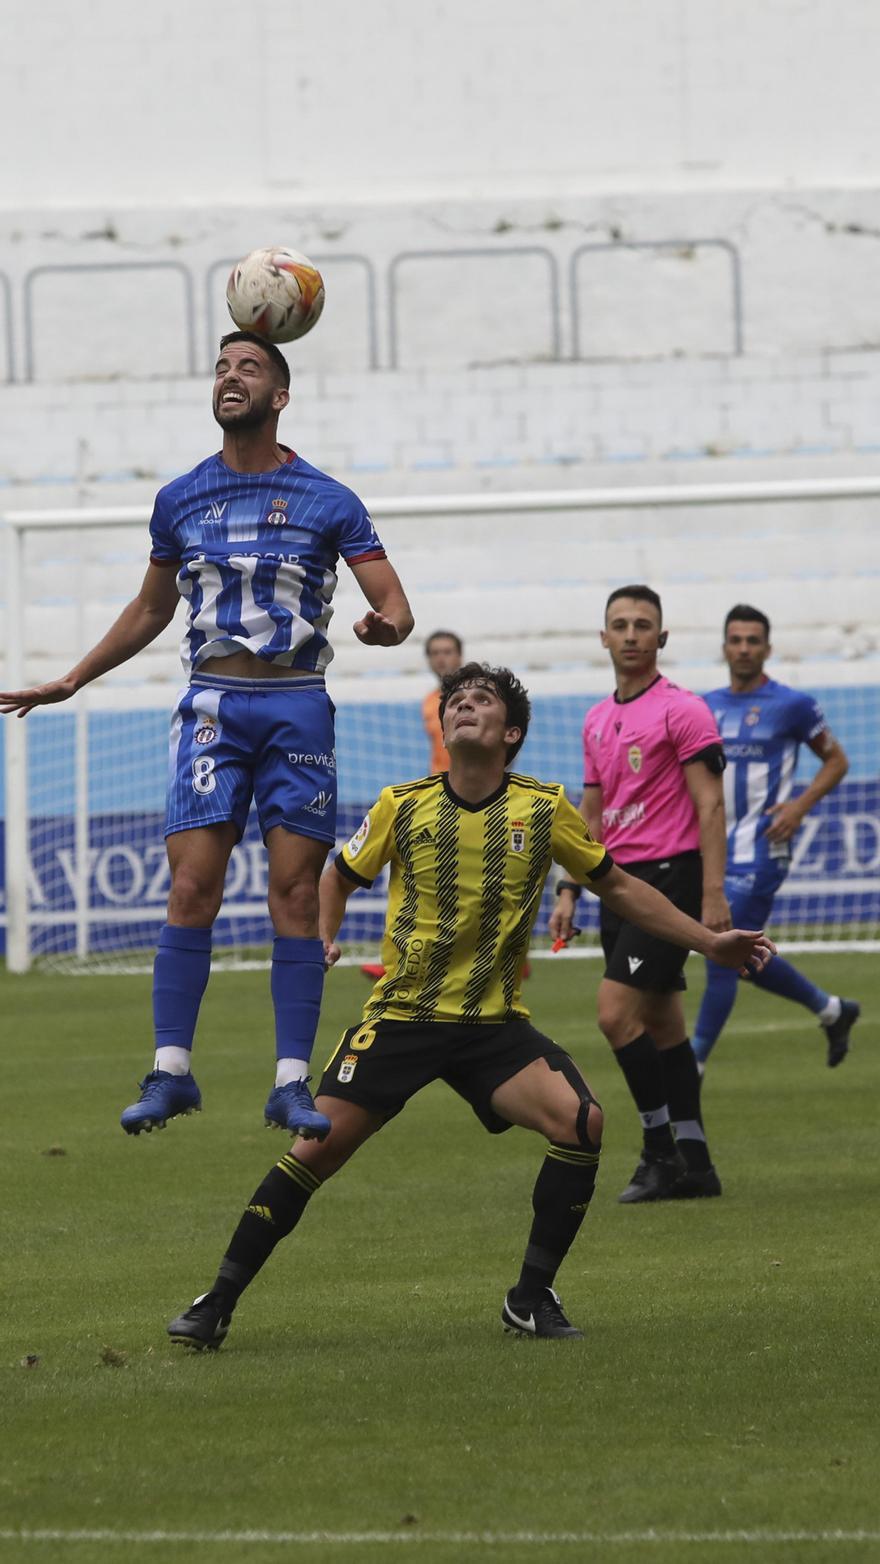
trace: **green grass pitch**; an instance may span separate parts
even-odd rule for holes
[[[0,1558],[18,1563],[209,1560],[367,1564],[410,1556],[424,1563],[585,1559],[644,1564],[846,1561],[878,1557],[876,1266],[880,979],[875,956],[798,956],[820,983],[863,1001],[852,1054],[834,1073],[824,1066],[824,1038],[806,1013],[770,997],[744,991],[707,1074],[704,1109],[725,1196],[689,1206],[619,1207],[615,1199],[637,1160],[638,1128],[620,1076],[594,1022],[598,962],[536,962],[527,995],[536,1022],[574,1053],[606,1110],[606,1144],[595,1203],[558,1282],[569,1315],[588,1332],[584,1343],[537,1343],[505,1337],[497,1317],[504,1292],[517,1275],[542,1143],[522,1130],[491,1139],[454,1094],[431,1087],[324,1190],[242,1302],[224,1350],[196,1356],[166,1344],[164,1323],[209,1284],[238,1214],[286,1141],[261,1127],[272,1054],[267,974],[215,975],[204,1004],[196,1055],[206,1111],[139,1140],[124,1138],[117,1120],[149,1058],[149,978],[0,978],[4,1030],[3,1237]],[[316,1058],[321,1064],[366,997],[365,979],[348,969],[330,975]],[[692,962],[690,1006],[703,981]],[[289,1533],[330,1534],[294,1544]]]

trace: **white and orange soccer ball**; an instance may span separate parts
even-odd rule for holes
[[[322,312],[325,294],[321,274],[304,254],[289,248],[277,246],[253,250],[233,268],[228,281],[226,296],[230,314],[237,328],[258,333],[273,343],[286,343],[302,337],[316,324]]]

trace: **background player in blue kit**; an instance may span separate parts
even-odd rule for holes
[[[228,858],[244,829],[253,796],[269,857],[268,905],[275,932],[271,980],[276,1029],[277,1079],[266,1105],[266,1123],[321,1138],[330,1122],[316,1111],[306,1081],[323,988],[324,952],[318,933],[318,883],[327,852],[335,840],[336,788],[333,712],[322,675],[333,654],[327,636],[339,557],[351,567],[371,608],[352,628],[363,643],[394,646],[408,636],[414,621],[399,580],[358,496],[277,442],[277,419],[289,401],[290,370],[281,351],[254,333],[237,331],[222,338],[213,387],[213,414],[223,430],[223,449],[158,492],[151,522],[152,555],[141,589],[104,637],[64,678],[27,690],[0,695],[0,710],[24,716],[33,706],[60,702],[147,646],[168,625],[182,596],[188,606],[181,653],[188,684],[173,716],[166,825],[171,881],[167,918],[155,959],[153,999],[156,1050],[153,1069],[141,1084],[141,1097],[122,1114],[123,1130],[137,1135],[202,1104],[189,1064],[196,1020],[210,970],[212,926],[220,908]]]
[[[828,728],[823,712],[813,698],[769,678],[762,669],[771,652],[769,618],[758,609],[739,603],[726,615],[722,650],[730,671],[730,685],[705,695],[722,735],[727,763],[724,778],[728,847],[725,889],[735,927],[766,927],[774,897],[789,871],[794,836],[806,813],[841,781],[848,768],[847,756]],[[778,954],[766,968],[748,978],[760,987],[805,1006],[816,1015],[828,1038],[827,1065],[838,1066],[848,1051],[850,1030],[861,1012],[858,1003],[825,993]],[[707,960],[707,980],[692,1043],[699,1065],[704,1066],[736,1001],[737,975]],[[823,762],[814,779],[796,799],[791,797],[799,747],[804,742]]]

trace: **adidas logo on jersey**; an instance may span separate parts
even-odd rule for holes
[[[630,973],[633,976],[643,963],[643,958],[630,955],[627,959]]]
[[[432,844],[435,839],[427,826],[422,829],[420,833],[413,838],[413,845],[419,845]]]

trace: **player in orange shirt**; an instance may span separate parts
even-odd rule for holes
[[[463,663],[463,642],[456,633],[444,630],[437,630],[428,637],[424,647],[425,657],[432,672],[438,680],[437,687],[426,695],[422,704],[423,723],[430,742],[429,774],[447,771],[449,767],[449,757],[444,745],[439,713],[440,695],[440,682],[445,675],[456,671]]]

